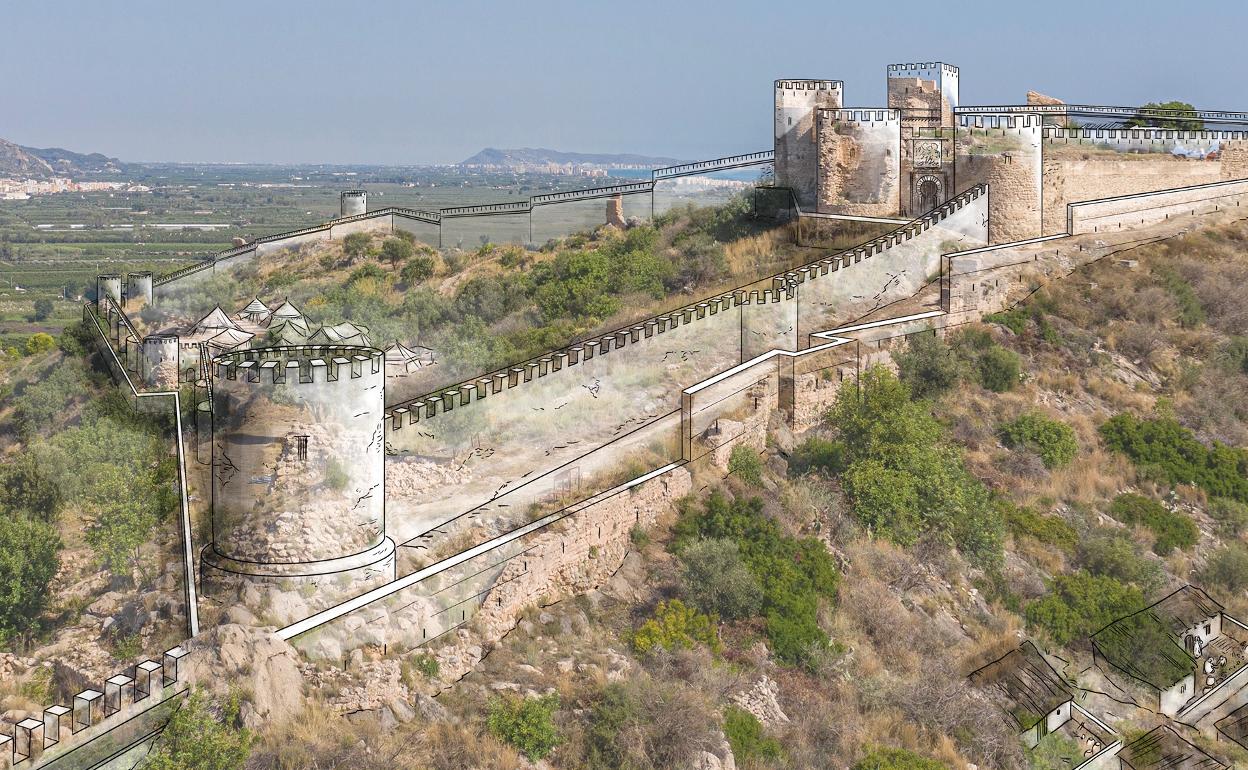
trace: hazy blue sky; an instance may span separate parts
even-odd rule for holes
[[[844,79],[848,106],[876,106],[883,103],[887,63],[940,60],[960,65],[962,104],[1020,101],[1028,88],[1082,103],[1129,104],[1179,97],[1210,109],[1248,108],[1242,54],[1248,3],[1102,2],[847,2],[788,0],[741,2],[445,2],[234,2],[67,2],[5,2],[0,107],[0,136],[22,144],[102,152],[129,160],[379,163],[455,162],[484,147],[540,146],[587,152],[630,152],[698,158],[771,147],[771,81],[783,77]]]

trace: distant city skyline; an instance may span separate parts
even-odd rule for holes
[[[949,7],[913,2],[849,5],[795,0],[781,4],[724,2],[607,4],[562,2],[429,4],[300,2],[173,4],[143,0],[122,5],[54,0],[6,6],[6,74],[0,81],[0,137],[23,145],[98,152],[130,161],[417,165],[459,162],[484,148],[546,147],[571,152],[644,154],[694,159],[770,148],[772,81],[779,78],[843,79],[847,106],[882,106],[888,63],[942,61],[960,66],[963,104],[1019,103],[1029,88],[1075,103],[1137,104],[1181,98],[1203,108],[1248,110],[1248,97],[1235,59],[1248,11],[1242,3],[1203,3],[1192,13],[1161,2],[1004,4],[971,2]],[[1177,44],[1196,36],[1200,47]]]

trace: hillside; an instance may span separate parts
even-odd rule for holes
[[[1247,319],[1235,289],[1248,275],[1248,225],[1236,223],[1195,230],[1094,263],[1036,295],[1024,306],[951,333],[945,341],[922,336],[893,353],[894,366],[865,372],[863,400],[847,389],[822,424],[796,436],[775,417],[765,446],[742,446],[693,475],[688,496],[654,527],[632,532],[632,549],[616,576],[583,597],[531,610],[467,677],[457,667],[472,638],[450,639],[398,657],[370,651],[343,670],[320,669],[307,675],[313,706],[283,731],[267,736],[251,760],[254,767],[296,767],[314,757],[354,766],[553,768],[964,768],[969,766],[1042,770],[1073,766],[1084,747],[1056,732],[1028,751],[968,673],[1030,638],[1054,656],[1086,709],[1105,714],[1129,741],[1158,723],[1143,694],[1108,682],[1091,663],[1090,633],[1189,582],[1200,585],[1237,617],[1248,615],[1248,508],[1241,482],[1211,472],[1186,481],[1178,461],[1139,456],[1123,426],[1153,426],[1153,443],[1181,445],[1184,458],[1223,452],[1248,468]],[[1248,759],[1235,743],[1192,738],[1202,749],[1233,767]],[[368,758],[350,747],[360,724],[379,724]],[[348,728],[327,717],[324,709],[381,715]]]
[[[487,166],[510,167],[514,166],[552,163],[561,164],[578,164],[602,166],[626,166],[659,167],[681,163],[679,159],[631,154],[578,153],[539,148],[504,149],[486,148],[457,165],[464,166]]]
[[[37,148],[21,146],[0,138],[0,177],[29,178],[39,179],[50,177],[77,177],[90,174],[122,172],[122,162],[99,153],[83,154],[59,148]]]

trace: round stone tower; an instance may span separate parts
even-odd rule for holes
[[[367,212],[367,192],[364,190],[344,190],[340,195],[340,211],[342,217],[363,214]]]
[[[395,577],[395,545],[385,534],[384,499],[384,352],[373,348],[350,346],[301,346],[242,350],[221,355],[212,360],[212,541],[203,551],[204,582],[210,595],[222,584],[257,583],[295,594],[282,605],[298,604],[293,613],[316,611]],[[301,618],[285,616],[269,619],[286,624]]]

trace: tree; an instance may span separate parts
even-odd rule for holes
[[[372,236],[368,233],[359,232],[348,234],[343,240],[343,250],[346,255],[354,260],[365,256],[371,244]]]
[[[52,314],[54,309],[51,300],[46,298],[41,298],[34,301],[34,312],[33,317],[35,321],[43,321],[48,319]]]
[[[987,389],[996,392],[1001,393],[1009,391],[1019,382],[1021,367],[1018,354],[999,345],[993,345],[980,356],[978,363],[978,371],[980,384]]]
[[[388,238],[382,243],[381,252],[382,258],[391,263],[392,269],[397,269],[399,263],[411,258],[414,252],[413,244],[409,241],[398,238]]]
[[[487,723],[488,730],[497,738],[515,747],[527,756],[531,761],[536,762],[546,756],[562,741],[553,721],[553,713],[559,706],[558,696],[552,695],[536,698],[497,697],[490,702]]]
[[[433,257],[427,254],[418,254],[410,259],[402,268],[400,272],[400,277],[403,282],[410,286],[424,281],[431,277],[434,273],[436,263]]]
[[[26,634],[36,627],[47,600],[47,587],[59,568],[60,537],[52,527],[9,511],[0,511],[0,640],[6,640],[15,634]]]
[[[727,620],[746,618],[757,614],[761,610],[762,592],[759,583],[746,567],[736,543],[726,538],[698,540],[683,548],[679,555],[683,564],[682,579],[687,593],[695,605],[706,612],[716,614]]]
[[[215,704],[209,701],[200,690],[192,690],[175,711],[167,725],[156,740],[143,766],[144,770],[240,770],[246,762],[255,739],[249,731],[242,727],[239,719],[240,703],[237,696],[232,696],[222,704]]]
[[[1149,126],[1167,129],[1191,131],[1200,131],[1204,129],[1204,122],[1196,117],[1196,109],[1191,103],[1175,100],[1163,102],[1150,102],[1140,106],[1140,112],[1126,122],[1127,127]],[[1170,111],[1174,113],[1161,116],[1145,114],[1151,110]]]
[[[947,344],[934,334],[919,334],[908,337],[906,349],[897,353],[894,357],[899,369],[901,380],[909,386],[915,398],[935,397],[951,389],[959,381],[961,368],[957,358]]]
[[[141,547],[148,539],[159,518],[156,510],[159,500],[152,486],[123,469],[109,464],[100,464],[95,470],[94,484],[87,492],[86,501],[92,513],[85,537],[104,567],[113,571],[125,569],[128,574],[139,567],[141,560]]]

